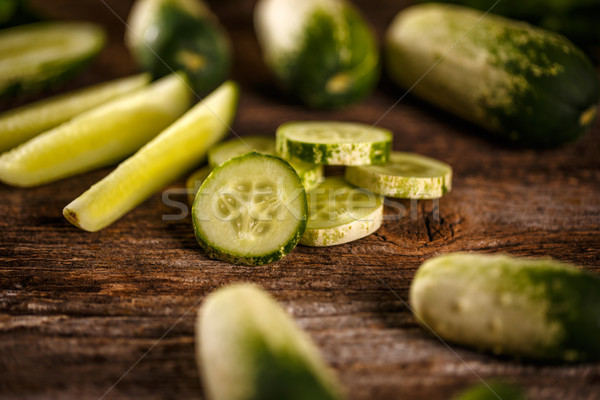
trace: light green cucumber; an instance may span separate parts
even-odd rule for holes
[[[261,265],[275,262],[293,250],[306,228],[307,206],[305,190],[295,170],[286,162],[279,157],[253,152],[233,158],[216,167],[201,185],[193,204],[192,215],[197,240],[209,257],[236,264],[253,265]]]
[[[249,284],[238,284],[219,289],[208,296],[198,311],[196,325],[196,357],[207,400],[252,400],[256,399],[317,400],[339,400],[345,397],[335,376],[325,363],[309,336],[298,327],[293,320],[273,298],[256,286]]]
[[[201,0],[137,0],[132,8],[128,20],[128,28],[126,32],[125,41],[134,58],[143,70],[150,72],[157,78],[175,71],[183,71],[188,77],[191,86],[200,96],[208,93],[217,87],[226,79],[229,72],[232,57],[228,35],[215,16]]]
[[[80,22],[44,22],[3,29],[0,33],[0,97],[23,93],[35,92],[60,83],[78,71],[99,53],[104,44],[105,38],[103,30],[98,26],[93,24]]]
[[[186,183],[186,188],[190,205],[192,206],[197,193],[205,179],[206,179],[212,170],[211,166],[206,166],[199,169],[194,172],[187,178]]]
[[[148,73],[134,76],[120,79],[52,97],[17,108],[5,112],[0,115],[0,153],[10,149],[23,142],[70,119],[103,103],[146,86],[150,80]]]
[[[379,229],[383,220],[383,198],[371,192],[354,187],[339,177],[326,178],[318,187],[307,193],[309,212],[309,216],[306,230],[300,241],[300,244],[310,246],[333,246],[360,239],[373,233]]]
[[[260,0],[256,6],[254,16],[255,29],[266,63],[271,69],[283,89],[292,97],[311,107],[318,108],[340,107],[360,100],[371,92],[379,77],[379,53],[374,34],[360,13],[349,3],[343,0]]]
[[[431,199],[440,198],[451,190],[452,180],[452,169],[449,165],[434,159],[416,154],[400,152],[391,152],[388,164],[350,167],[346,168],[345,177],[349,182],[359,187],[367,189],[375,193],[391,197],[414,199]]]
[[[236,84],[230,81],[219,87],[133,155],[122,163],[113,171],[64,208],[63,216],[76,226],[88,231],[97,231],[111,224],[163,187],[193,168],[202,160],[209,148],[225,136],[234,118],[237,105],[239,90]],[[169,103],[163,98],[157,97],[163,106]]]
[[[600,359],[600,277],[567,264],[549,259],[524,259],[501,255],[454,253],[430,259],[419,268],[410,289],[410,301],[418,321],[445,340],[498,354],[504,354],[532,359],[569,362]]]
[[[184,113],[190,107],[191,95],[181,76],[172,75],[154,83],[146,88],[120,97],[90,110],[55,128],[37,136],[0,156],[0,180],[11,185],[26,187],[44,184],[118,162],[136,151]]]
[[[284,159],[297,160],[314,164],[339,165],[359,165],[382,164],[388,161],[393,136],[391,132],[385,129],[357,123],[325,121],[293,121],[281,125],[276,132],[276,150]]]
[[[245,136],[240,138],[235,138],[217,145],[210,150],[208,154],[208,161],[210,166],[215,167],[235,156],[241,155],[251,151],[255,151],[266,154],[276,155],[275,146],[275,139],[263,136]],[[298,160],[288,160],[291,166],[295,169],[303,183],[306,191],[310,190],[316,187],[323,179],[323,165],[306,163]]]
[[[386,35],[386,56],[389,74],[401,86],[417,96],[488,130],[490,136],[514,144],[533,147],[556,146],[576,139],[591,127],[596,117],[600,92],[600,82],[597,72],[583,53],[567,39],[557,34],[524,23],[464,7],[442,4],[423,4],[410,7],[400,12],[393,21]]]

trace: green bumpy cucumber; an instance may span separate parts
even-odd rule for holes
[[[436,4],[422,4],[405,9],[394,20],[387,34],[386,52],[389,73],[398,84],[420,97],[446,110],[481,126],[507,142],[530,147],[551,147],[575,140],[591,127],[596,117],[600,91],[598,76],[591,63],[582,52],[563,36],[519,22],[459,6]]]
[[[255,28],[267,64],[271,69],[283,89],[292,97],[313,108],[332,108],[344,106],[358,101],[368,95],[376,84],[380,74],[379,53],[374,34],[360,13],[350,4],[342,0],[308,0],[300,2],[292,0],[260,0],[255,8]]]
[[[314,400],[329,400],[342,399],[343,395],[336,377],[324,362],[314,344],[275,300],[256,286],[249,284],[238,284],[219,289],[208,296],[199,310],[196,325],[196,348],[197,360],[206,395],[209,400],[255,400],[259,399]]]
[[[209,93],[223,82],[228,76],[232,59],[229,39],[227,34],[220,24],[218,20],[200,0],[137,0],[130,14],[129,23],[131,28],[127,31],[125,41],[134,58],[141,68],[157,77],[163,76],[180,69],[186,73],[193,89],[200,95]]]
[[[451,3],[474,8],[484,11],[491,10],[493,13],[516,19],[523,20],[546,29],[558,32],[565,35],[576,43],[583,46],[600,43],[600,31],[597,24],[600,19],[600,2],[596,0],[530,0],[526,1],[514,0],[507,0],[499,2],[492,0],[432,0],[436,2]]]
[[[417,272],[410,289],[410,301],[418,321],[446,340],[460,344],[495,353],[546,361],[559,361],[570,362],[600,359],[600,277],[568,264],[549,259],[524,259],[501,255],[455,253],[434,258],[424,263]]]

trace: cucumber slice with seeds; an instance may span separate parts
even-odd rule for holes
[[[318,187],[307,194],[309,210],[309,217],[306,230],[299,243],[310,246],[333,246],[353,241],[372,234],[381,226],[383,219],[383,197],[362,189],[357,188],[349,184],[341,178],[328,178]]]
[[[378,166],[366,166],[350,167],[346,169],[345,176],[348,181],[357,186],[368,189],[376,193],[390,197],[416,199],[432,199],[441,197],[451,190],[452,180],[452,168],[447,164],[431,158],[411,153],[397,152],[391,152],[389,164]]]
[[[254,151],[271,155],[276,155],[275,148],[275,140],[271,138],[262,136],[245,136],[240,138],[235,138],[220,144],[212,148],[208,155],[208,159],[209,165],[213,168],[223,163],[233,157],[244,154],[250,151]],[[298,160],[290,160],[289,163],[295,169],[303,183],[306,191],[310,190],[316,187],[323,179],[323,169],[322,165],[306,163]]]
[[[231,81],[227,81],[191,109],[132,156],[123,162],[113,171],[64,208],[63,214],[71,223],[87,231],[97,231],[109,225],[141,203],[154,193],[178,178],[198,164],[209,148],[224,137],[235,116],[239,92],[238,85]],[[157,97],[164,104],[170,103],[161,97]]]
[[[278,260],[287,254],[295,247],[306,228],[307,205],[305,191],[297,174],[288,163],[278,157],[252,152],[231,159],[214,169],[202,185],[195,199],[192,211],[193,220],[197,240],[210,257],[236,264],[253,265],[267,264]]]
[[[206,179],[212,170],[211,166],[205,166],[191,174],[186,181],[186,186],[189,202],[192,206],[196,195],[205,179]]]
[[[391,132],[385,129],[357,123],[337,122],[296,121],[283,124],[276,131],[276,147],[279,154],[286,159],[303,161],[314,164],[339,165],[359,165],[382,164],[388,161],[393,136]]]
[[[73,74],[99,53],[103,46],[105,38],[103,30],[97,25],[79,22],[45,22],[43,23],[29,24],[3,30],[0,34],[0,97],[16,93],[37,91],[62,81]]]
[[[191,101],[191,94],[182,78],[176,74],[164,78],[141,90],[121,97],[81,114],[70,121],[44,133],[5,153],[0,156],[0,181],[17,186],[28,187],[47,183],[105,166],[114,164],[133,153],[154,137],[186,111]]]
[[[53,128],[66,121],[80,114],[115,98],[146,86],[150,80],[150,74],[141,74],[108,82],[56,96],[13,109],[4,113],[0,114],[0,153],[10,149],[49,129]]]

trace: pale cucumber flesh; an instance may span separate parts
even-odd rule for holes
[[[253,152],[233,158],[216,168],[203,183],[195,199],[193,209],[193,220],[199,242],[206,249],[209,256],[232,262],[246,263],[251,265],[272,262],[291,251],[304,231],[306,223],[306,195],[298,175],[288,163],[276,157]]]
[[[115,98],[142,88],[147,85],[150,80],[150,74],[141,74],[134,76],[115,80],[53,97],[4,112],[0,116],[0,153],[10,149],[24,142],[41,133],[73,118],[80,114]]]
[[[383,218],[383,197],[365,190],[357,188],[349,184],[341,178],[328,178],[316,188],[308,193],[309,216],[306,231],[300,243],[311,246],[329,246],[341,244],[356,240],[369,235],[376,231],[381,225]]]
[[[162,79],[142,90],[120,97],[82,114],[68,122],[33,138],[20,146],[0,156],[0,181],[17,186],[35,186],[115,163],[132,154],[180,116],[189,106],[192,97],[185,84],[177,74]]]
[[[239,90],[236,84],[230,81],[222,85],[190,110],[131,157],[126,160],[107,176],[64,208],[63,213],[70,222],[84,230],[97,231],[111,224],[143,201],[152,194],[194,167],[202,160],[209,148],[225,136],[235,116]]]

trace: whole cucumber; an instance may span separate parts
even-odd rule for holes
[[[575,140],[591,127],[596,117],[600,91],[598,76],[591,63],[582,52],[563,36],[519,22],[459,6],[436,4],[421,4],[402,11],[393,21],[387,33],[386,45],[388,70],[392,78],[403,88],[411,88],[414,94],[446,110],[485,128],[503,140],[528,147],[551,147]]]
[[[340,387],[335,377],[325,364],[307,335],[299,329],[277,302],[256,286],[248,284],[239,284],[220,289],[209,295],[199,310],[196,328],[197,359],[207,398],[213,400],[285,399],[290,400],[333,400],[342,398]]]
[[[549,259],[524,259],[501,255],[488,255],[455,253],[430,259],[419,268],[410,289],[410,301],[417,319],[445,340],[500,354],[550,361],[574,361],[595,360],[600,358],[600,278],[573,266]]]
[[[313,108],[332,108],[344,106],[362,99],[372,91],[379,77],[379,53],[374,34],[360,13],[350,4],[343,0],[260,0],[256,5],[254,19],[256,32],[267,65],[272,71],[282,88],[292,97]]]
[[[133,57],[142,69],[158,77],[180,70],[185,72],[193,89],[200,95],[208,94],[228,77],[232,57],[228,35],[216,18],[201,0],[137,0],[130,13],[128,21],[131,28],[127,30],[125,41]]]
[[[600,43],[600,31],[597,27],[600,19],[600,2],[596,0],[529,0],[525,1],[519,0],[505,0],[495,4],[497,0],[432,0],[438,2],[456,4],[474,8],[484,11],[490,10],[494,13],[508,17],[526,21],[542,28],[558,32],[566,36],[571,40],[581,46]]]

